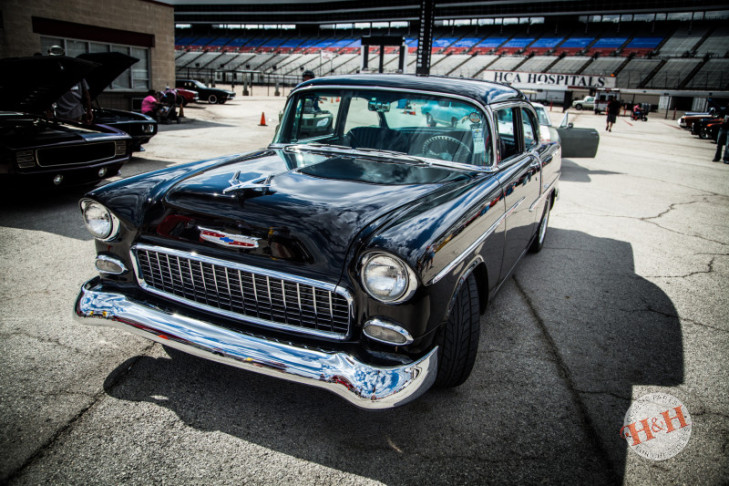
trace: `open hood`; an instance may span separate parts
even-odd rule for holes
[[[62,56],[32,56],[34,57],[8,58],[0,60],[0,110],[22,112],[36,114],[42,114],[51,107],[53,103],[95,68],[97,64],[86,60]]]
[[[98,66],[85,77],[86,81],[89,86],[89,94],[92,100],[93,100],[111,84],[117,77],[134,64],[140,59],[118,52],[101,52],[99,53],[87,53],[81,54],[76,58],[96,63]]]

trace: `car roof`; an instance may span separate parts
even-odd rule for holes
[[[449,95],[455,95],[464,96],[488,104],[505,101],[528,101],[526,97],[518,90],[507,85],[481,80],[440,76],[421,76],[402,74],[356,74],[358,75],[321,77],[304,82],[297,86],[296,90],[309,87],[346,86],[365,87],[381,87],[397,89],[427,91]]]

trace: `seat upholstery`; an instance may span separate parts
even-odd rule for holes
[[[355,127],[346,134],[348,145],[354,148],[370,148],[388,150],[408,153],[409,143],[407,136],[398,131],[386,128],[374,127]]]

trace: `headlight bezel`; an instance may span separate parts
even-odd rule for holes
[[[115,239],[118,235],[120,227],[119,220],[114,214],[114,213],[101,203],[92,199],[84,198],[79,203],[85,227],[95,239],[106,242]],[[108,218],[109,230],[103,233],[92,230],[92,227],[87,216],[92,207],[95,207],[104,211]]]
[[[418,281],[414,272],[406,262],[400,258],[392,254],[382,251],[371,251],[364,254],[360,261],[360,281],[363,288],[367,293],[371,297],[378,301],[388,304],[396,304],[404,302],[410,299],[414,294],[418,287]],[[403,289],[396,294],[387,296],[374,291],[368,282],[369,278],[368,273],[373,271],[371,264],[374,264],[377,259],[383,259],[392,263],[392,266],[397,269],[404,283]],[[380,260],[380,266],[384,260]]]

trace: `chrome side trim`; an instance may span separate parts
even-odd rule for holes
[[[426,285],[431,285],[436,283],[449,273],[455,267],[461,263],[498,228],[498,226],[506,220],[526,198],[524,196],[519,200],[502,215],[473,243],[469,247],[428,282]]]
[[[438,365],[438,351],[437,347],[418,360],[398,366],[376,366],[363,363],[348,353],[311,349],[248,335],[178,314],[171,314],[135,301],[125,295],[106,289],[97,277],[83,285],[74,307],[74,316],[84,324],[115,327],[193,355],[253,372],[325,389],[338,395],[356,406],[367,409],[386,409],[405,404],[419,397],[431,387],[436,377]]]
[[[545,187],[543,192],[541,196],[530,206],[529,211],[532,212],[536,209],[537,206],[541,205],[541,204],[546,197],[550,194],[550,190],[552,186],[553,186],[555,181],[552,182]]]
[[[329,283],[280,272],[201,255],[195,252],[188,252],[164,247],[142,244],[136,244],[129,250],[137,282],[140,287],[149,292],[192,307],[240,321],[253,323],[261,326],[299,334],[338,340],[347,340],[351,331],[351,325],[354,319],[354,299],[346,289]],[[172,256],[186,258],[201,263],[223,266],[239,271],[243,271],[270,278],[285,280],[314,287],[314,293],[319,289],[336,293],[347,300],[349,316],[349,332],[345,334],[322,331],[279,323],[252,316],[244,315],[194,301],[156,289],[145,282],[142,276],[136,253],[137,249],[162,253]],[[264,296],[258,295],[256,286],[253,286],[255,301]],[[316,294],[312,295],[316,313]],[[267,297],[270,301],[270,287]]]

